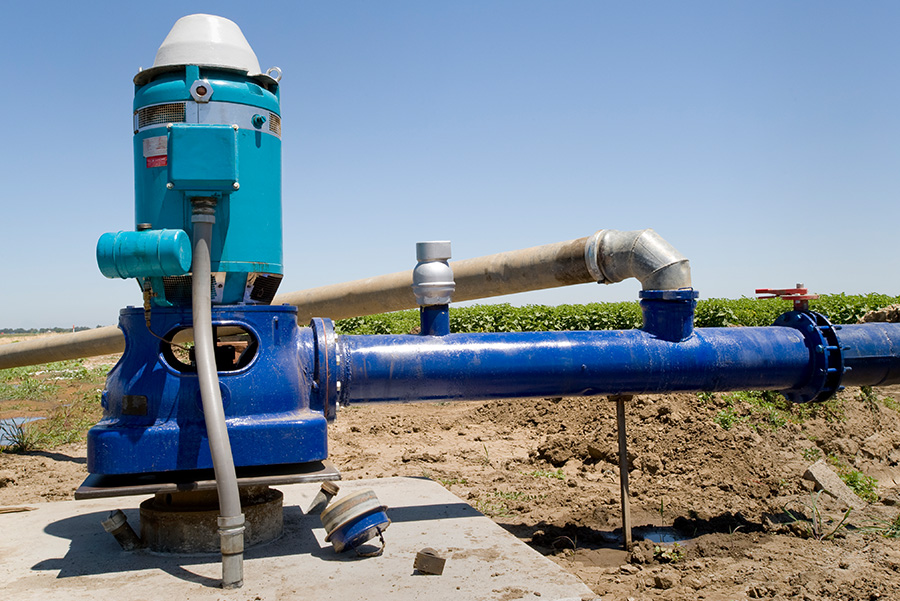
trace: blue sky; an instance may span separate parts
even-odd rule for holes
[[[451,239],[457,260],[581,237],[600,229],[654,228],[690,259],[700,298],[752,296],[755,287],[786,287],[801,281],[819,293],[900,292],[896,243],[900,189],[900,4],[888,2],[429,2],[417,1],[349,2],[159,2],[16,2],[4,6],[0,47],[6,81],[0,101],[5,118],[0,163],[2,206],[0,328],[114,324],[119,307],[142,302],[135,282],[104,279],[93,253],[100,234],[134,227],[131,128],[132,76],[152,64],[157,48],[177,18],[197,11],[218,14],[238,22],[264,69],[277,64],[283,71],[282,87],[285,247],[283,292],[413,268],[417,240]],[[628,282],[610,286],[586,285],[496,299],[521,304],[633,300],[640,284]]]

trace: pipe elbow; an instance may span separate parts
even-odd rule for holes
[[[690,262],[682,254],[652,229],[647,229],[634,231],[600,230],[587,239],[585,250],[585,260],[592,275],[601,283],[615,283],[633,277],[640,281],[644,290],[670,290],[691,287]]]

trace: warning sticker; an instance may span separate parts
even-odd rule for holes
[[[147,138],[143,140],[142,145],[143,155],[146,159],[147,168],[158,167],[162,167],[167,165],[167,136],[156,136]]]

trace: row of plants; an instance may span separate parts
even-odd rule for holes
[[[480,305],[450,309],[450,328],[453,333],[632,329],[642,327],[642,317],[639,302],[599,303],[554,306],[536,305],[517,307],[508,304]],[[778,316],[793,307],[790,302],[778,299],[766,299],[741,298],[737,299],[711,299],[699,300],[695,311],[695,327],[770,326]],[[826,294],[810,303],[810,309],[824,314],[836,324],[856,323],[867,312],[900,303],[900,297],[872,293],[864,295]],[[336,322],[337,332],[343,334],[408,334],[417,331],[419,324],[418,310],[403,311],[344,319]]]

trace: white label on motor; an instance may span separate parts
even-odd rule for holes
[[[143,154],[144,158],[163,156],[167,155],[167,136],[157,136],[143,139]]]

